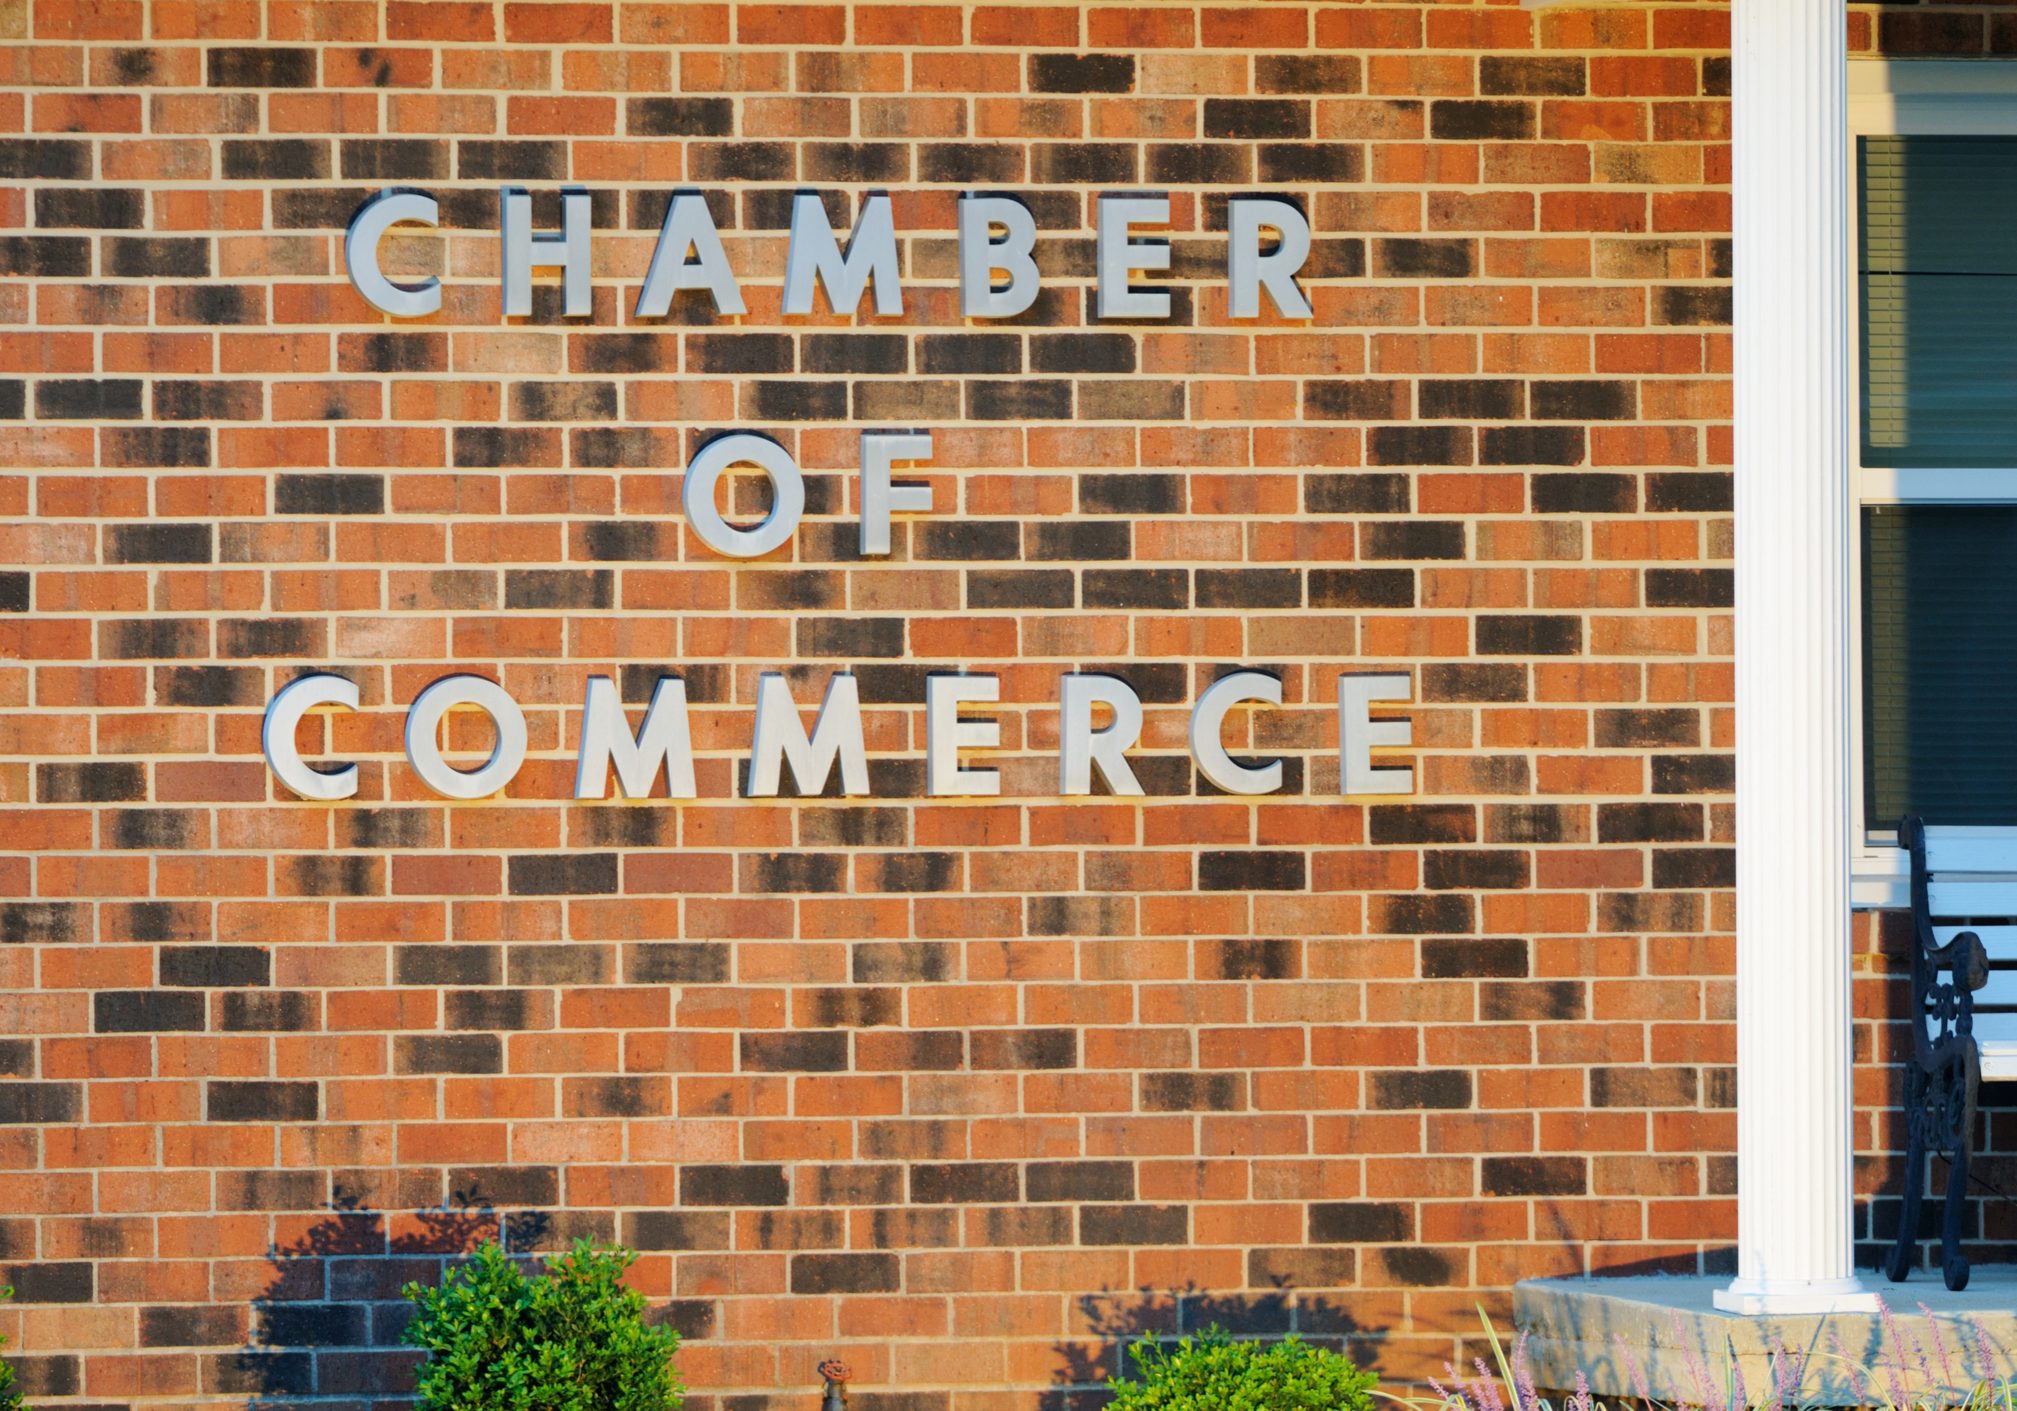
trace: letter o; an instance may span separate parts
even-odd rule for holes
[[[792,457],[780,444],[760,435],[744,432],[722,436],[708,443],[695,455],[686,472],[682,489],[683,508],[689,524],[706,545],[717,552],[733,558],[756,558],[785,544],[796,530],[804,510],[805,490],[801,472]],[[753,529],[743,530],[728,524],[715,507],[714,490],[722,472],[739,463],[753,463],[767,473],[773,486],[773,505],[767,518]]]
[[[411,767],[432,790],[448,798],[475,799],[493,795],[508,785],[523,764],[527,748],[527,727],[521,707],[496,683],[474,675],[454,675],[430,684],[413,703],[406,720],[405,749]],[[452,708],[465,705],[478,707],[490,716],[499,738],[488,760],[476,770],[464,772],[449,765],[441,755],[438,734],[441,721]]]

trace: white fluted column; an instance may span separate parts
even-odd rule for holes
[[[1851,1261],[1850,953],[1848,931],[1848,442],[1846,58],[1844,0],[1739,0],[1732,6],[1734,151],[1738,1158],[1739,1274],[1716,1298],[1718,1307],[1746,1313],[1803,1313],[1875,1306],[1856,1278]]]

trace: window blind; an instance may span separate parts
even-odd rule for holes
[[[1936,825],[2017,826],[2017,506],[1871,505],[1863,510],[1863,647],[1865,820],[1870,829],[1891,829],[1905,813],[1917,812]]]
[[[1859,271],[1862,330],[1863,464],[1897,468],[2017,468],[2017,137],[1882,136],[1862,138],[1859,149],[1861,204]]]

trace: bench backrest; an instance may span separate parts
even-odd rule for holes
[[[2017,1042],[2017,860],[2007,839],[1995,840],[1928,827],[1925,834],[1928,881],[1928,911],[1936,940],[1943,945],[1963,930],[1977,933],[1992,966],[1988,985],[1974,993],[1976,1035],[1982,1042]]]

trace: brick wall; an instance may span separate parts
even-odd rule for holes
[[[1435,1371],[1515,1277],[1580,1269],[1721,1267],[1732,1231],[1726,23],[1714,5],[843,6],[0,0],[0,507],[0,797],[0,1275],[18,1294],[0,1320],[39,1399],[105,1407],[305,1399],[361,1409],[404,1386],[396,1288],[486,1232],[533,1251],[588,1233],[641,1249],[635,1278],[690,1335],[681,1361],[703,1411],[812,1406],[813,1363],[844,1354],[871,1409],[929,1411],[1088,1406],[1122,1336],[1213,1321],[1342,1341],[1396,1379]],[[639,708],[662,670],[692,694],[702,802],[575,804],[567,798],[584,678],[610,673]],[[776,669],[810,707],[836,668],[861,680],[875,799],[735,800],[758,673]],[[728,425],[775,435],[809,470],[808,520],[789,548],[748,565],[713,557],[682,527],[677,474],[698,441]],[[778,315],[789,194],[820,190],[841,227],[864,191],[893,194],[908,280],[904,318]],[[503,799],[445,805],[399,759],[401,709],[450,670],[496,676],[528,709],[534,758]],[[595,314],[567,321],[547,280],[529,320],[498,315],[496,189],[595,191]],[[1149,703],[1141,801],[1053,799],[1057,677],[1090,665],[1125,676]],[[355,803],[304,804],[272,782],[257,750],[264,701],[309,666],[351,675],[368,705],[333,740],[364,772]],[[953,199],[980,187],[1022,192],[1042,226],[1043,300],[1008,324],[964,326],[953,301]],[[1227,193],[1288,192],[1312,217],[1311,320],[1229,320],[1221,274]],[[1101,324],[1089,309],[1093,196],[1133,186],[1174,195],[1174,317]],[[1411,674],[1419,798],[1369,803],[1336,798],[1334,676],[1372,666]],[[1230,663],[1280,672],[1289,704],[1235,726],[1291,766],[1283,795],[1233,800],[1197,783],[1183,744],[1188,702]],[[1001,674],[1004,798],[920,798],[923,677],[950,668]],[[444,312],[393,327],[342,278],[339,231],[370,190],[395,182],[441,197],[444,233],[398,237],[388,263],[444,274]],[[752,313],[628,319],[670,189],[707,191]],[[861,427],[932,428],[937,512],[900,521],[893,561],[859,559],[850,515]],[[2001,47],[2004,18],[1973,7],[1856,9],[1858,48],[1944,26]]]

